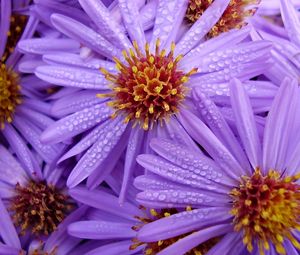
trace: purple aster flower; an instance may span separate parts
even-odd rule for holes
[[[53,161],[61,149],[61,145],[56,145],[52,146],[41,144],[39,138],[43,130],[54,122],[48,115],[50,114],[50,105],[44,101],[47,95],[44,90],[50,85],[45,85],[45,82],[32,75],[22,75],[18,70],[20,62],[25,58],[30,62],[29,57],[23,57],[15,48],[20,39],[30,38],[35,31],[37,20],[33,17],[27,17],[27,11],[28,1],[9,1],[1,1],[1,12],[0,16],[1,20],[0,33],[0,54],[1,58],[0,69],[0,119],[1,133],[5,140],[19,157],[21,163],[28,173],[34,178],[40,178],[41,176],[37,160],[31,157],[27,144],[30,144],[43,160],[49,163]],[[31,63],[35,61],[31,60]]]
[[[240,81],[235,79],[231,83],[231,101],[238,137],[230,128],[213,102],[200,92],[193,92],[193,96],[198,99],[197,106],[203,117],[210,120],[210,129],[202,122],[196,119],[190,114],[185,117],[185,123],[190,123],[192,126],[192,137],[205,149],[205,153],[193,151],[168,140],[156,139],[152,140],[151,146],[157,155],[146,154],[138,156],[138,162],[149,171],[148,175],[138,177],[135,182],[136,186],[144,191],[137,195],[137,201],[146,206],[154,208],[184,208],[189,205],[193,210],[176,214],[156,221],[143,226],[138,233],[137,238],[143,242],[155,242],[193,231],[193,233],[179,240],[159,254],[183,254],[201,243],[216,237],[221,240],[206,254],[288,254],[294,255],[299,254],[300,245],[299,240],[300,188],[299,181],[300,175],[298,170],[300,162],[299,157],[299,115],[295,114],[299,106],[299,91],[296,80],[284,80],[274,100],[270,111],[266,119],[263,136],[260,138],[250,101]],[[186,129],[191,127],[185,124]]]
[[[77,210],[74,202],[68,195],[65,185],[65,172],[68,166],[67,165],[55,168],[48,165],[43,166],[42,179],[33,179],[31,175],[26,172],[7,149],[1,145],[0,150],[1,157],[0,160],[0,212],[1,216],[0,227],[0,234],[4,244],[0,244],[0,254],[20,254],[20,249],[29,251],[29,255],[42,254],[68,254],[73,248],[79,244],[78,240],[67,235],[67,226],[74,221],[78,221],[86,213],[86,206],[80,206]],[[19,252],[12,252],[17,250]],[[11,253],[7,252],[11,250]],[[8,253],[3,252],[4,250]]]
[[[252,33],[252,38],[255,40],[268,40],[273,42],[274,47],[271,52],[274,60],[274,65],[265,72],[264,75],[275,84],[279,86],[284,77],[289,77],[292,79],[298,79],[300,62],[299,56],[300,38],[300,28],[299,30],[300,22],[299,13],[290,0],[280,0],[279,3],[280,3],[281,17],[279,17],[280,23],[270,22],[265,19],[257,17],[251,20],[252,23],[257,33]]]
[[[280,0],[261,0],[261,2],[259,6],[258,12],[259,14],[264,16],[268,15],[276,15],[280,14]],[[298,9],[300,6],[300,1],[298,0],[291,0],[291,1]]]
[[[58,30],[84,46],[80,53],[68,52],[56,52],[43,55],[43,60],[51,65],[38,67],[35,72],[38,77],[49,82],[67,87],[58,92],[58,100],[53,104],[52,113],[61,119],[48,127],[41,137],[44,143],[58,143],[82,134],[83,138],[64,155],[60,161],[80,154],[80,159],[68,178],[67,186],[74,187],[87,178],[88,187],[93,188],[103,181],[126,148],[124,182],[120,197],[124,199],[126,188],[137,168],[135,158],[140,152],[149,151],[148,141],[153,137],[171,138],[182,144],[197,148],[181,125],[178,116],[182,114],[182,108],[193,112],[193,107],[190,92],[192,88],[197,87],[214,94],[228,94],[228,79],[235,77],[246,80],[263,72],[268,66],[268,54],[271,45],[267,42],[249,42],[248,36],[250,31],[250,27],[240,30],[232,30],[208,41],[204,41],[205,36],[217,22],[228,5],[229,1],[215,1],[191,27],[185,26],[189,30],[183,31],[182,24],[187,8],[188,1],[157,1],[151,1],[145,5],[143,1],[120,0],[117,8],[123,19],[111,15],[111,9],[106,8],[101,1],[81,0],[81,5],[86,14],[83,21],[76,20],[71,16],[56,14],[51,15],[51,22]],[[21,50],[30,51],[33,47],[37,52],[39,44],[33,39],[24,41],[20,45]],[[153,29],[148,29],[154,16],[155,17]],[[50,45],[52,40],[44,41],[45,45]],[[148,10],[149,15],[138,15]],[[251,90],[257,83],[250,84]]]

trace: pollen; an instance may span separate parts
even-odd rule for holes
[[[174,208],[157,210],[155,209],[151,209],[148,211],[145,207],[141,207],[145,213],[145,217],[136,217],[140,222],[140,224],[131,228],[137,232],[142,226],[146,224],[162,218],[168,217],[175,214],[181,212]],[[156,242],[147,243],[144,251],[144,255],[154,255],[158,253],[179,240],[191,234],[193,232],[185,234],[164,240],[160,240]],[[185,255],[203,255],[207,254],[210,249],[219,242],[220,238],[216,237],[209,240],[188,251]],[[146,243],[140,242],[136,237],[132,239],[133,244],[130,246],[130,250],[134,250],[139,246]],[[186,209],[186,211],[193,210],[189,205]]]
[[[224,32],[227,32],[232,29],[239,29],[248,23],[246,23],[246,18],[252,16],[256,11],[255,6],[259,4],[260,0],[231,0],[220,19],[209,32],[207,36],[210,38],[214,37]],[[194,24],[214,1],[215,0],[189,0],[188,7],[186,13],[186,19],[190,24]]]
[[[266,176],[263,176],[258,167],[251,177],[243,177],[239,187],[232,190],[230,194],[233,200],[233,207],[231,212],[234,217],[234,227],[235,231],[242,231],[243,235],[243,242],[250,253],[253,249],[254,245],[258,246],[261,255],[265,254],[265,250],[269,250],[270,244],[273,244],[278,254],[286,254],[283,244],[284,240],[289,240],[298,249],[300,249],[300,245],[293,235],[293,230],[300,230],[300,226],[299,222],[300,216],[300,186],[296,182],[300,179],[300,175],[290,176],[283,178],[276,170],[270,170]]]
[[[17,105],[21,104],[21,100],[20,89],[21,91],[20,80],[18,74],[16,73],[11,69],[6,67],[6,65],[2,63],[2,65],[0,62],[0,119],[0,125],[1,129],[3,129],[5,125],[5,123],[10,123],[12,122],[14,113],[16,109]]]
[[[19,184],[17,184],[15,188],[16,196],[12,199],[10,208],[15,225],[20,227],[21,231],[21,234],[25,234],[25,230],[29,230],[34,235],[48,235],[53,232],[73,207],[72,203],[67,199],[69,198],[53,185],[46,184],[46,182],[37,182],[31,181],[24,187]]]
[[[130,49],[129,52],[123,50],[124,64],[121,60],[114,58],[118,70],[118,74],[113,74],[104,69],[101,69],[107,80],[111,82],[112,92],[108,94],[98,94],[97,97],[110,97],[112,101],[108,103],[115,111],[113,117],[119,114],[123,115],[126,123],[130,121],[134,121],[134,126],[138,124],[145,130],[152,128],[154,124],[158,122],[163,123],[164,120],[168,120],[172,114],[178,112],[180,105],[185,98],[188,90],[184,84],[188,81],[189,77],[198,70],[193,68],[190,72],[186,73],[178,69],[178,63],[183,56],[174,57],[175,43],[172,44],[170,53],[166,54],[166,49],[160,50],[160,42],[158,39],[156,42],[155,52],[151,54],[149,44],[146,43],[144,51],[140,50],[136,42],[133,42],[134,49]]]
[[[24,15],[14,14],[10,16],[10,27],[8,32],[7,33],[7,40],[5,49],[4,53],[1,57],[1,62],[5,62],[9,56],[13,53],[18,42],[21,37],[27,23],[28,19],[28,17]]]

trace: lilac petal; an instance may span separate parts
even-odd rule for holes
[[[206,41],[201,44],[197,47],[193,49],[188,53],[183,58],[180,63],[180,66],[184,66],[186,68],[184,69],[189,69],[189,70],[195,66],[201,58],[217,50],[223,49],[227,47],[231,47],[235,45],[244,39],[248,36],[250,31],[250,27],[248,25],[247,27],[237,30],[232,30],[226,33],[223,33],[216,37]]]
[[[19,163],[12,155],[4,146],[0,145],[0,156],[1,154],[0,163],[2,164],[4,164],[8,167],[14,170],[9,172],[11,173],[6,173],[10,171],[8,171],[4,168],[0,168],[2,172],[4,172],[3,176],[4,175],[11,176],[7,179],[11,178],[9,182],[13,181],[12,183],[15,184],[14,179],[17,183],[18,182],[21,184],[26,182],[27,180],[27,176],[25,171],[24,171]]]
[[[244,170],[231,153],[224,145],[212,132],[203,122],[194,115],[187,111],[182,109],[180,116],[180,120],[183,125],[194,140],[195,140],[204,147],[209,154],[223,169],[225,174],[232,179],[237,181],[244,172]]]
[[[196,189],[191,188],[193,187],[188,187],[184,185],[179,184],[166,179],[154,174],[148,173],[146,174],[148,175],[141,175],[135,178],[134,182],[134,186],[138,189],[143,190],[165,190],[172,189],[176,190],[183,189],[187,189],[195,191]]]
[[[237,79],[231,80],[231,102],[239,135],[243,143],[245,151],[251,164],[254,170],[257,167],[261,166],[262,160],[261,156],[262,152],[261,143],[258,134],[255,121],[253,112],[250,101],[242,84]]]
[[[169,0],[160,0],[157,7],[155,23],[153,30],[153,34],[152,39],[150,45],[153,50],[157,39],[159,38],[161,42],[162,48],[168,49],[170,45],[175,39],[176,35],[186,11],[187,5],[187,1]]]
[[[219,20],[225,10],[229,4],[230,0],[215,0],[205,11],[197,21],[193,25],[183,37],[179,42],[175,50],[175,56],[180,54],[184,55],[197,45],[200,41],[211,29]]]
[[[43,145],[40,141],[40,136],[42,132],[35,126],[30,122],[29,122],[25,119],[15,114],[14,119],[14,125],[22,135],[25,140],[30,144],[47,163],[51,163],[55,157],[56,157],[59,152],[60,148],[59,146],[55,146]]]
[[[191,211],[187,211],[179,213],[154,221],[143,226],[138,232],[137,237],[140,241],[145,242],[154,242],[159,240],[163,240],[193,231],[202,229],[207,227],[216,225],[224,223],[229,221],[232,216],[228,213],[228,208],[218,207],[214,207],[212,208],[200,209],[196,209]]]
[[[194,152],[201,153],[201,151],[194,141],[191,138],[186,131],[182,126],[178,120],[179,119],[175,118],[171,117],[170,121],[166,124],[166,130],[167,136],[162,137],[165,138],[167,138],[189,147],[189,149],[193,150]],[[165,127],[161,128],[158,128],[158,131],[163,130],[165,130]]]
[[[136,234],[135,230],[131,230],[132,224],[121,223],[117,222],[95,221],[89,220],[91,221],[81,221],[74,223],[70,224],[68,228],[68,233],[73,236],[80,238],[89,239],[116,239],[120,238],[122,239],[129,238],[133,238]]]
[[[122,19],[123,17],[123,22],[130,37],[132,41],[136,41],[140,49],[144,49],[146,41],[143,27],[142,26],[136,1],[132,0],[118,0],[120,11],[121,9]]]
[[[230,255],[234,254],[239,255],[244,255],[248,254],[248,253],[245,246],[242,241],[242,238],[240,233],[232,232],[231,234],[230,232],[226,235],[206,254],[209,255],[220,255],[218,254],[226,255]]]
[[[129,133],[131,132],[131,128],[129,125],[126,130],[125,130],[117,143],[111,150],[108,154],[106,158],[102,161],[97,170],[95,171],[88,177],[87,182],[87,187],[90,189],[94,189],[102,183],[109,175],[114,169],[118,162],[118,161],[123,153],[128,143]],[[119,176],[120,180],[124,176]],[[122,170],[123,172],[123,166],[122,168],[121,172]]]
[[[31,178],[36,179],[40,179],[42,178],[42,174],[39,166],[36,160],[31,153],[28,147],[24,141],[19,135],[14,128],[10,125],[6,125],[2,132],[9,143],[12,149],[16,154],[18,157],[18,159],[23,166],[26,171]]]
[[[143,154],[138,156],[137,161],[141,165],[151,172],[161,176],[176,183],[181,184],[187,185],[191,187],[196,188],[215,189],[220,186],[215,182],[224,182],[220,178],[222,175],[222,170],[218,172],[213,169],[210,165],[204,164],[207,162],[198,159],[197,164],[201,167],[200,170],[189,167],[195,170],[184,169],[178,166],[172,164],[164,159],[154,155]],[[208,174],[212,170],[212,175]],[[225,176],[225,185],[227,180]]]
[[[291,255],[299,255],[299,254],[295,246],[289,241],[285,241],[284,245],[285,251],[286,249],[286,254]]]
[[[218,225],[206,228],[206,229],[195,232],[179,240],[173,244],[172,244],[157,254],[158,255],[180,254],[185,254],[191,250],[195,247],[207,241],[212,238],[221,236],[228,233],[232,231],[232,227],[231,224],[221,224],[219,225]]]
[[[0,53],[1,59],[5,50],[7,39],[7,34],[9,30],[10,26],[11,7],[11,1],[1,1],[0,10],[1,11],[0,16]]]
[[[102,74],[98,71],[84,69],[75,67],[59,66],[40,66],[36,69],[35,73],[37,77],[50,83],[70,87],[75,87],[89,89],[108,89],[108,82]]]
[[[218,205],[219,206],[226,206],[230,201],[230,197],[226,194],[219,194],[214,191],[204,190],[193,191],[181,189],[179,190],[149,190],[139,193],[138,194],[136,200],[141,204],[149,208],[185,208],[190,205],[192,208],[207,207]]]
[[[120,50],[115,47],[108,41],[99,34],[90,28],[79,22],[73,19],[63,15],[57,14],[52,14],[51,19],[52,23],[56,29],[70,37],[75,40],[97,52],[106,57],[110,59],[115,56],[120,56]]]
[[[75,113],[64,118],[56,122],[50,126],[42,133],[41,137],[41,141],[47,143],[57,143],[73,137],[108,119],[112,112],[110,108],[104,104],[98,104],[91,107]]]
[[[235,135],[227,123],[223,115],[209,97],[199,89],[194,89],[192,93],[197,108],[201,115],[212,131],[213,131],[217,138],[221,140],[224,144],[236,158],[240,164],[245,170],[250,168],[245,154],[242,148],[236,138]]]
[[[69,96],[63,97],[54,102],[51,111],[53,115],[53,116],[60,117],[80,111],[86,108],[92,107],[96,104],[104,103],[105,99],[101,99],[97,97],[95,91],[79,91],[81,92],[76,92],[72,94]]]
[[[237,46],[227,48],[223,50],[217,50],[207,55],[202,57],[196,62],[188,62],[187,66],[182,66],[186,70],[190,70],[190,68],[197,67],[199,73],[209,73],[222,70],[226,68],[232,68],[233,66],[237,66],[241,64],[250,62],[255,60],[261,57],[266,55],[270,50],[272,46],[269,42],[261,41],[253,42],[242,43]]]
[[[101,254],[110,255],[118,255],[122,254],[123,255],[127,255],[136,254],[142,247],[134,250],[130,250],[129,248],[132,244],[132,241],[130,240],[125,240],[127,241],[122,241],[116,242],[102,246],[98,248],[86,253],[85,255],[97,255]]]
[[[69,215],[61,222],[56,230],[50,235],[45,244],[44,249],[45,251],[50,252],[54,248],[52,247],[60,246],[61,242],[66,238],[67,227],[73,222],[75,222],[81,219],[86,213],[87,207],[85,206],[81,206]]]
[[[22,248],[18,248],[2,244],[1,242],[0,245],[0,254],[11,255],[18,255],[23,254],[22,251],[19,250]]]
[[[33,39],[29,39],[23,40],[18,43],[18,48],[22,53],[37,54],[41,54],[59,51],[65,51],[74,52],[79,50],[80,45],[79,43],[69,39],[43,38],[37,38]]]
[[[69,176],[67,182],[67,187],[74,187],[94,172],[108,156],[111,152],[112,149],[116,146],[123,134],[127,126],[127,125],[121,122],[120,118],[116,118],[115,121],[111,121],[102,131],[99,135],[98,141],[94,143],[94,144],[85,154],[79,161]]]
[[[12,186],[14,186],[18,183],[20,184],[24,184],[27,183],[28,179],[27,179],[24,171],[22,169],[21,171],[23,172],[17,172],[12,165],[7,164],[0,161],[0,170],[1,168],[0,177],[0,181],[4,182]],[[10,188],[14,191],[13,187]]]
[[[162,157],[182,169],[181,174],[179,168],[174,168],[175,172],[173,172],[174,176],[180,176],[187,180],[191,181],[192,186],[199,188],[206,186],[203,182],[212,185],[211,182],[212,181],[219,184],[231,185],[233,184],[230,179],[223,175],[222,171],[219,167],[214,161],[202,154],[193,152],[187,148],[180,145],[172,142],[166,139],[152,139],[150,145],[152,149]],[[167,162],[163,160],[159,163],[155,160],[156,156],[152,155],[142,156],[142,155],[137,158],[138,162],[142,164],[148,164],[145,162],[150,162],[153,156],[153,164],[160,165],[162,168],[165,162],[167,166],[163,168],[167,170],[168,174],[166,175],[170,176],[171,172],[171,165]],[[156,173],[160,172],[161,175],[163,173],[158,170],[157,169]],[[147,165],[142,165],[145,167]]]
[[[294,123],[295,113],[297,110],[298,92],[297,85],[297,81],[295,80],[290,81],[289,79],[285,79],[280,88],[278,93],[275,98],[270,111],[267,118],[264,135],[263,148],[263,162],[264,170],[267,171],[270,169],[278,169],[283,170],[286,166],[286,162],[287,153],[289,150],[289,146],[291,139],[295,139],[293,132],[293,127]]]
[[[124,202],[122,206],[120,206],[117,197],[106,192],[99,190],[90,190],[80,187],[76,187],[78,188],[73,188],[69,190],[69,194],[76,200],[87,205],[101,210],[117,216],[122,218],[127,219],[134,221],[134,216],[138,216],[142,215],[141,210],[137,207],[128,202]]]
[[[0,197],[3,199],[10,199],[14,197],[15,197],[15,191],[11,185],[3,182],[0,182]]]
[[[291,1],[285,0],[280,0],[281,13],[284,26],[289,37],[291,41],[300,47],[300,25],[299,16],[297,11],[292,4]]]
[[[142,150],[144,133],[145,133],[143,129],[135,128],[130,132],[130,134],[127,147],[126,154],[124,169],[124,174],[122,184],[122,186],[119,197],[120,202],[122,203],[126,198],[125,198],[129,183],[131,180],[133,176],[134,169],[135,169],[137,164],[136,162],[136,158],[140,153]]]
[[[82,58],[79,54],[70,53],[66,52],[67,53],[61,53],[61,52],[58,54],[54,54],[56,53],[43,55],[43,61],[50,64],[55,66],[60,65],[72,66],[74,67],[91,69],[98,70],[101,68],[105,68],[107,70],[112,73],[116,72],[115,64],[113,62],[96,58],[90,58],[86,59]]]
[[[15,248],[21,249],[21,246],[20,241],[18,237],[18,235],[11,220],[10,216],[5,207],[2,200],[0,198],[0,213],[1,217],[0,226],[0,232],[1,236],[5,243]]]
[[[98,28],[101,34],[105,37],[117,47],[121,49],[126,49],[130,48],[131,44],[126,36],[121,29],[120,24],[116,23],[114,19],[111,18],[111,14],[105,6],[101,1],[93,0],[89,1],[85,0],[80,0],[79,2],[85,11],[93,21]]]
[[[96,127],[83,138],[73,147],[69,150],[68,150],[66,154],[65,154],[60,158],[59,162],[61,162],[69,158],[79,154],[87,149],[93,145],[98,139],[103,132],[104,128],[105,129],[112,124],[111,123],[110,121],[106,121],[98,126],[99,127]]]
[[[157,5],[158,7],[158,1],[149,1],[151,2],[147,2],[140,10],[140,16],[141,22],[143,26],[144,31],[146,31],[149,29],[153,28],[156,15]]]

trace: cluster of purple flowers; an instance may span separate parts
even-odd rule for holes
[[[300,13],[300,0],[0,0],[0,255],[251,255],[298,255],[300,251],[300,112]]]

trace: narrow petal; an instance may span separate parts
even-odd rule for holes
[[[18,43],[18,48],[21,52],[25,53],[34,54],[41,54],[53,52],[62,51],[74,52],[78,51],[80,47],[79,43],[75,41],[70,39],[42,38],[37,38],[33,39],[29,39],[23,40]]]
[[[280,4],[282,19],[286,30],[291,41],[300,47],[300,25],[299,16],[297,11],[289,0],[280,0]]]
[[[209,97],[199,89],[194,89],[192,93],[194,99],[194,103],[195,103],[198,110],[202,117],[209,126],[214,133],[224,144],[236,158],[241,166],[246,170],[250,168],[248,161],[244,152],[240,144],[237,140],[235,135],[229,126],[225,119],[223,114],[217,107]]]
[[[180,54],[184,55],[196,46],[200,41],[211,29],[219,20],[225,10],[229,4],[230,0],[215,0],[205,11],[197,21],[193,25],[183,37],[179,42],[175,50],[175,56]]]
[[[20,239],[19,241],[18,235],[15,229],[10,216],[5,207],[2,200],[0,198],[0,213],[1,217],[0,226],[0,233],[2,238],[6,244],[15,248],[21,249]]]
[[[184,254],[188,252],[197,246],[212,238],[224,235],[225,234],[232,231],[232,226],[229,224],[222,224],[218,225],[206,228],[206,229],[195,232],[179,240],[173,244],[169,246],[157,254],[158,255],[180,254]]]
[[[198,209],[179,213],[154,221],[143,226],[138,232],[137,238],[143,242],[152,242],[166,239],[177,236],[197,230],[227,222],[229,221],[231,217],[228,212],[228,208],[216,207],[212,207],[214,208]]]
[[[287,153],[289,150],[289,145],[293,139],[295,139],[293,132],[294,121],[295,115],[299,92],[297,86],[297,81],[293,80],[285,79],[280,88],[275,98],[270,111],[268,115],[265,127],[263,146],[263,162],[264,170],[267,171],[270,169],[274,169],[283,170],[286,168],[286,161]]]
[[[142,26],[136,1],[132,0],[118,0],[120,11],[121,9],[122,19],[123,17],[123,22],[130,37],[132,41],[136,41],[140,49],[144,49],[146,41],[144,31]]]
[[[240,165],[228,149],[224,145],[212,132],[201,120],[191,113],[182,109],[180,116],[180,120],[181,122],[193,139],[203,146],[210,155],[223,169],[227,176],[232,178],[234,180],[238,181],[240,177],[244,173],[244,169]]]
[[[229,202],[230,202],[230,198],[227,193],[225,194],[219,194],[213,191],[205,190],[201,190],[195,191],[180,189],[181,190],[176,190],[170,189],[172,190],[148,190],[144,192],[138,193],[136,200],[141,204],[149,208],[185,208],[190,205],[193,208],[205,207],[209,207],[217,205],[226,207]]]
[[[41,137],[41,141],[45,143],[57,143],[73,137],[108,119],[111,114],[111,109],[104,104],[98,104],[89,108],[85,108],[84,110],[77,112],[62,119],[54,123],[50,126],[42,133]]]
[[[240,137],[243,143],[246,153],[251,164],[254,170],[257,167],[261,166],[262,160],[262,151],[261,144],[255,122],[254,115],[250,101],[242,84],[237,79],[231,80],[231,103],[235,118],[237,129]]]
[[[85,0],[80,0],[79,2],[85,11],[93,21],[99,29],[101,34],[105,37],[117,47],[121,49],[126,49],[130,48],[131,44],[127,37],[123,32],[119,24],[115,22],[115,20],[111,18],[111,14],[105,6],[101,1],[93,0],[89,1]]]
[[[4,129],[2,131],[4,135],[9,143],[12,149],[16,154],[18,157],[18,159],[30,177],[34,179],[42,179],[41,169],[40,168],[37,161],[36,160],[31,153],[27,145],[24,141],[16,131],[11,125],[6,125]]]
[[[111,152],[112,149],[116,146],[123,134],[127,126],[127,125],[123,123],[118,117],[102,130],[97,141],[84,155],[79,161],[69,176],[67,182],[67,187],[74,187],[94,172],[108,156]]]
[[[80,238],[89,239],[119,239],[132,238],[136,235],[135,231],[131,229],[132,225],[130,224],[114,222],[100,221],[95,221],[89,220],[91,221],[79,221],[75,223],[70,224],[68,228],[68,233],[73,236]]]
[[[63,15],[56,14],[51,15],[51,20],[54,26],[61,32],[84,45],[94,50],[100,54],[110,59],[115,56],[119,56],[121,54],[119,49],[115,47],[108,41],[103,37],[90,28],[79,22],[73,19]]]
[[[39,78],[53,84],[61,85],[61,86],[90,89],[108,89],[108,83],[104,76],[99,72],[101,71],[90,70],[74,67],[68,66],[40,66],[36,68],[35,73]]]
[[[133,173],[135,169],[137,164],[136,161],[136,157],[141,153],[143,144],[144,130],[138,128],[134,128],[130,133],[126,153],[124,169],[124,174],[121,191],[120,192],[120,202],[122,203],[127,198],[125,198],[128,187],[133,178]]]
[[[130,203],[126,202],[120,207],[117,197],[106,192],[102,191],[98,189],[94,190],[90,190],[80,187],[70,189],[69,193],[72,197],[78,201],[87,205],[101,210],[117,216],[125,219],[134,220],[134,216],[142,215],[140,210],[135,206]]]

